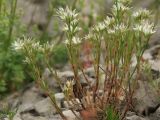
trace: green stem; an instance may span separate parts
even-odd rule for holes
[[[98,44],[97,46],[96,44],[97,48],[96,54],[97,52],[96,57],[96,83],[95,90],[93,92],[93,97],[94,103],[96,98],[96,93],[98,89],[99,85],[99,68],[100,60],[101,50],[100,46],[101,48],[101,42],[100,35],[97,39],[97,41],[100,41]]]
[[[7,51],[11,43],[12,34],[13,30],[14,23],[16,12],[17,4],[17,0],[12,0],[11,3],[11,9],[10,13],[9,26],[8,36],[8,40],[6,42],[6,49]]]

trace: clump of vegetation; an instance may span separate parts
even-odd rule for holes
[[[24,57],[16,53],[11,50],[11,45],[14,40],[22,34],[24,30],[23,25],[19,26],[20,23],[19,18],[19,13],[16,14],[17,2],[17,0],[13,0],[11,3],[7,3],[9,2],[5,0],[1,0],[0,3],[0,92],[1,94],[4,93],[16,90],[18,88],[20,88],[21,84],[25,77],[24,72],[22,58]],[[15,27],[19,28],[15,31],[14,32],[14,27]],[[10,9],[8,9],[8,6],[10,6]]]
[[[11,45],[14,41],[26,34],[28,35],[27,31],[28,27],[22,23],[20,19],[23,13],[22,12],[17,6],[17,0],[12,0],[12,2],[11,2],[7,0],[0,0],[0,95],[4,95],[7,93],[13,92],[23,87],[24,83],[27,83],[34,80],[29,77],[30,74],[29,69],[26,64],[23,63],[24,55],[20,54],[14,51]],[[67,61],[67,56],[66,52],[65,47],[64,45],[57,45],[55,49],[54,56],[52,55],[49,56],[53,59],[49,60],[56,66],[57,64],[64,65]],[[53,6],[64,6],[66,3],[66,1],[60,1],[52,0],[49,11],[50,16],[51,17],[47,19],[51,19],[52,16],[54,12],[53,10]],[[45,38],[45,41],[40,41],[43,43],[47,42],[52,37],[48,35],[47,30],[43,31],[43,32],[41,36],[36,36],[35,35],[36,39]],[[40,59],[40,54],[39,56],[38,54],[36,59]],[[50,20],[48,20],[48,25],[50,21]],[[54,28],[58,31],[56,27]],[[0,98],[1,99],[2,96]]]
[[[132,97],[136,86],[138,73],[139,73],[142,55],[148,43],[150,36],[154,33],[153,26],[149,21],[150,13],[148,10],[144,10],[142,9],[137,11],[133,13],[130,7],[131,0],[115,0],[112,10],[112,16],[108,17],[103,21],[94,26],[90,29],[89,33],[85,39],[91,41],[93,48],[93,56],[94,66],[96,77],[96,81],[94,85],[88,91],[93,92],[93,98],[91,99],[91,103],[92,108],[96,109],[97,112],[104,112],[108,106],[112,106],[113,111],[119,115],[119,119],[123,119],[128,109],[132,108]],[[59,9],[58,13],[60,17],[65,23],[64,29],[66,33],[67,38],[66,42],[68,50],[69,60],[70,60],[75,77],[74,78],[77,88],[77,94],[71,99],[76,99],[75,96],[81,100],[81,96],[86,96],[88,95],[84,92],[79,80],[78,72],[80,67],[80,61],[78,57],[80,53],[79,44],[84,41],[83,37],[78,37],[79,32],[81,30],[78,25],[79,22],[78,15],[75,11],[76,10],[72,11],[68,8],[64,9]],[[103,54],[105,63],[104,68],[100,67],[100,62],[102,51],[106,51]],[[105,75],[104,80],[100,79],[100,69],[102,69]],[[136,65],[132,65],[132,59],[134,55],[136,58]],[[99,96],[99,91],[103,84],[103,94]],[[120,108],[122,101],[126,103],[120,110]],[[90,107],[90,103],[89,105],[84,107],[85,110],[88,107]],[[104,47],[102,49],[102,43]],[[136,73],[136,76],[132,76]]]
[[[65,42],[68,54],[69,61],[71,65],[74,75],[74,79],[66,83],[65,87],[62,86],[61,80],[58,76],[56,70],[53,70],[50,63],[50,54],[54,51],[55,45],[51,43],[40,44],[39,41],[25,37],[14,42],[13,46],[17,51],[21,51],[25,56],[25,60],[30,66],[33,72],[32,75],[38,85],[42,87],[46,91],[48,95],[51,99],[56,109],[63,119],[66,119],[61,110],[57,104],[54,96],[54,92],[50,90],[45,82],[41,76],[42,75],[42,71],[37,62],[36,56],[40,53],[43,57],[43,62],[49,69],[52,74],[56,79],[59,85],[64,92],[66,100],[75,104],[75,101],[79,100],[75,105],[79,104],[81,113],[83,110],[83,113],[89,111],[96,119],[100,113],[102,119],[109,119],[120,120],[124,119],[127,111],[132,108],[132,98],[134,91],[136,87],[137,79],[139,75],[141,60],[142,55],[148,43],[150,36],[155,32],[153,24],[149,21],[150,15],[150,11],[141,9],[135,12],[133,12],[130,6],[131,0],[115,0],[112,10],[112,15],[106,17],[103,21],[99,22],[91,28],[89,29],[89,33],[84,36],[80,36],[82,29],[79,25],[79,15],[76,10],[72,10],[67,7],[65,9],[61,8],[57,10],[58,15],[63,22],[65,22],[63,31],[64,30],[66,34],[66,38]],[[92,86],[86,76],[83,74],[86,79],[86,83],[88,83],[88,89],[81,86],[80,80],[79,71],[84,72],[84,70],[81,65],[80,52],[81,54],[80,46],[83,41],[90,41],[93,46],[92,53],[93,65],[95,73],[95,82]],[[136,64],[132,64],[134,56],[136,59]],[[101,67],[101,58],[104,62],[103,67]],[[100,74],[102,74],[106,77],[102,78],[101,79]],[[71,107],[72,112],[76,115],[73,108]],[[104,58],[101,57],[103,53]],[[73,89],[75,89],[75,93]]]
[[[0,111],[0,119],[4,119],[4,118],[8,117],[9,120],[13,120],[14,115],[16,114],[16,110],[14,111],[12,111],[7,108],[6,108],[2,111]]]

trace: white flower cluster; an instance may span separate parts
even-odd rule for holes
[[[103,22],[99,22],[98,24],[94,26],[92,30],[95,32],[99,32],[103,31],[106,27],[105,23]]]
[[[113,5],[112,11],[115,16],[119,13],[117,12],[123,13],[129,10],[130,10],[130,8],[122,3],[121,2],[117,2],[119,3]]]
[[[44,54],[48,54],[51,53],[54,47],[54,44],[52,44],[48,43],[48,42],[42,45],[41,46],[39,41],[36,41],[33,39],[25,37],[22,38],[24,39],[19,39],[13,43],[12,47],[14,47],[12,48],[18,52],[22,52],[25,56],[25,60],[23,61],[29,64],[30,64],[34,61],[32,60],[34,56],[35,58],[38,52],[39,54],[39,52]]]
[[[66,94],[68,96],[72,94],[73,90],[74,81],[72,80],[68,80],[64,86],[63,90]]]
[[[15,49],[17,51],[21,50],[24,46],[24,41],[20,39],[19,39],[12,44],[13,49]]]
[[[29,47],[30,48],[37,49],[37,50],[41,49],[41,46],[39,42],[35,42],[33,39],[24,37],[23,39],[19,39],[13,43],[12,47],[17,51],[21,51],[22,49],[22,51],[27,48]]]
[[[74,33],[76,33],[82,29],[77,26],[78,25],[78,21],[79,20],[75,19],[74,20],[69,23],[70,24],[65,24],[63,30],[67,32]]]
[[[65,23],[63,30],[67,33],[68,37],[67,35],[68,39],[64,42],[67,44],[77,44],[81,43],[81,39],[77,37],[76,38],[76,33],[80,31],[82,29],[78,27],[79,19],[77,18],[78,14],[78,12],[77,14],[75,10],[71,11],[73,10],[70,10],[67,6],[66,9],[60,8],[57,10],[58,17],[59,15],[60,17]]]
[[[115,21],[116,20],[112,17],[108,17],[108,15],[104,21],[105,26],[108,27],[114,25]]]
[[[133,12],[133,17],[138,20],[148,19],[149,18],[151,14],[150,14],[149,10],[143,9],[141,9],[139,10],[134,13]]]
[[[55,47],[55,44],[54,43],[50,43],[48,42],[46,43],[42,45],[41,45],[40,49],[42,50],[39,50],[43,53],[48,53],[52,52],[54,47]]]
[[[109,17],[107,16],[105,20],[101,22],[100,22],[92,28],[88,35],[84,38],[88,39],[92,39],[91,38],[95,39],[96,38],[96,34],[99,33],[104,32],[102,31],[109,29],[113,24],[114,26],[115,20],[113,17]]]
[[[14,50],[21,52],[26,52],[27,49],[28,51],[28,52],[32,53],[34,52],[32,51],[37,52],[35,51],[44,53],[48,52],[51,52],[53,50],[54,46],[54,44],[52,44],[48,43],[48,42],[42,45],[41,45],[39,41],[35,41],[35,40],[31,38],[23,37],[23,39],[18,39],[18,40],[14,42],[12,46]]]
[[[155,33],[154,26],[154,25],[149,23],[148,21],[145,21],[140,24],[136,24],[134,28],[133,29],[133,30],[144,33],[145,36],[151,35],[151,34]]]
[[[78,37],[73,37],[72,40],[68,40],[68,38],[65,42],[65,44],[79,44],[83,41]]]
[[[99,23],[92,28],[89,32],[89,33],[85,38],[85,39],[89,39],[98,40],[96,39],[101,37],[102,38],[104,37],[99,34],[104,32],[103,31],[106,29],[106,26],[104,22],[101,22]]]
[[[69,7],[66,7],[66,9],[63,8],[59,8],[57,11],[57,13],[62,20],[73,19],[74,19],[78,16],[78,12],[77,14],[75,10],[71,11],[73,10],[69,9]]]
[[[118,33],[118,32],[123,33],[127,31],[127,26],[122,23],[120,25],[116,25],[111,29],[109,29],[107,30],[109,34],[113,34]]]
[[[90,38],[95,39],[98,34],[101,35],[98,33],[103,33],[101,32],[105,30],[108,34],[112,34],[112,35],[117,33],[119,32],[123,33],[127,30],[127,26],[124,24],[123,23],[116,25],[115,20],[113,17],[108,17],[108,15],[104,21],[99,23],[95,26],[94,26],[86,37],[86,39],[92,39]],[[103,38],[103,36],[100,37]]]
[[[153,34],[155,32],[154,29],[154,25],[149,23],[148,21],[147,21],[150,15],[150,13],[149,11],[145,9],[143,11],[142,9],[137,12],[131,15],[133,16],[130,17],[135,18],[146,18],[146,20],[142,20],[138,22],[134,21],[136,23],[132,23],[134,24],[128,26],[124,21],[117,21],[121,23],[117,23],[115,19],[117,19],[116,16],[112,17],[108,17],[108,15],[104,21],[99,23],[95,26],[94,26],[86,37],[86,39],[92,39],[90,38],[94,39],[95,38],[97,34],[94,33],[101,33],[104,29],[105,31],[106,32],[111,35],[114,35],[118,33],[124,33],[129,30],[131,29],[136,32],[141,32],[146,36]],[[117,2],[117,6],[115,2],[113,10],[114,9],[116,12],[117,10],[121,11],[125,11],[131,9],[125,5],[123,4],[125,3],[129,3],[130,1],[131,0],[125,1],[127,0],[119,0],[119,2]]]
[[[94,34],[90,31],[85,37],[85,39],[92,39]]]

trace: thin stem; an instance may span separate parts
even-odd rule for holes
[[[17,1],[18,0],[12,0],[11,5],[10,17],[9,22],[9,28],[8,35],[8,39],[6,43],[6,49],[8,49],[9,48],[12,36],[13,29],[15,17],[16,15]]]
[[[62,112],[62,111],[57,104],[54,96],[52,96],[48,88],[47,91],[48,95],[52,102],[58,113],[59,113],[63,120],[67,120],[67,119]]]
[[[93,92],[93,99],[95,103],[96,93],[97,92],[99,85],[99,68],[100,60],[101,50],[100,49],[101,43],[102,42],[98,43],[96,54],[97,53],[96,59],[97,57],[96,62],[96,84],[94,92],[93,90],[94,94]],[[98,37],[99,42],[100,40],[100,38]]]

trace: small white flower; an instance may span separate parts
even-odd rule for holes
[[[107,30],[109,34],[116,34],[117,32],[121,32],[122,33],[126,31],[127,30],[127,26],[123,25],[125,24],[121,24],[119,25],[115,25],[114,27]]]
[[[81,30],[80,26],[79,28],[78,25],[78,21],[79,23],[78,19],[74,19],[72,20],[68,23],[65,23],[63,30],[67,32],[74,33],[75,33]]]
[[[46,53],[51,52],[52,52],[54,47],[55,47],[55,44],[54,43],[50,43],[48,42],[44,44],[40,47],[39,46],[40,51],[43,51],[41,52],[45,53],[48,52]]]
[[[30,59],[27,57],[24,58],[26,59],[22,62],[29,64],[31,63]]]
[[[108,15],[104,21],[105,26],[107,27],[114,24],[115,23],[115,19],[112,17],[108,17]]]
[[[70,42],[67,38],[64,42],[66,44],[70,44]]]
[[[81,43],[81,39],[77,37],[73,37],[72,41],[74,45],[75,44],[80,44]]]
[[[73,19],[70,24],[73,26],[77,26],[77,25],[79,21],[79,19]]]
[[[124,12],[129,10],[130,8],[119,2],[118,1],[117,5],[115,4],[113,5],[113,9],[112,10],[114,15],[117,15],[118,10],[120,12]]]
[[[76,27],[74,32],[77,32],[81,30],[81,28],[77,26],[78,27]]]
[[[41,50],[41,46],[38,40],[37,42],[32,42],[30,41],[30,43],[29,44],[31,44],[32,48],[38,51]],[[32,44],[31,44],[32,43]]]
[[[73,80],[68,80],[64,86],[63,91],[64,91],[68,94],[72,94],[73,90],[72,92],[73,88],[74,82]]]
[[[30,52],[35,51],[41,51],[41,47],[43,46],[41,46],[39,41],[35,41],[34,39],[30,38],[24,38],[23,40],[24,44],[24,47],[28,48],[28,49]]]
[[[20,39],[19,39],[13,43],[12,47],[16,50],[18,51],[19,50],[23,49],[24,43],[24,41]]]
[[[66,86],[69,87],[74,85],[74,81],[73,80],[69,80],[66,82]]]
[[[142,31],[142,25],[136,24],[134,28],[133,29],[133,30],[138,31]]]
[[[33,42],[30,38],[23,37],[23,39],[19,39],[13,43],[12,47],[16,50],[18,51],[19,50],[23,50],[25,46],[27,46],[30,45],[28,46],[33,45],[35,47],[37,46],[32,44],[34,43]]]
[[[97,24],[96,29],[101,31],[105,29],[106,27],[104,23],[105,22],[100,22],[102,23],[98,23],[98,26]]]
[[[57,13],[62,20],[66,20],[68,18],[75,19],[78,15],[79,14],[75,12],[77,11],[73,10],[73,11],[69,9],[69,7],[64,8],[66,9],[63,8],[59,8],[57,11]]]
[[[133,17],[135,17],[137,19],[142,20],[140,19],[145,19],[150,17],[150,11],[145,9],[142,9],[138,10],[138,11],[133,13]]]
[[[63,29],[64,31],[68,31],[69,29],[68,25],[66,24],[65,24]]]
[[[20,51],[26,52],[26,50],[31,53],[34,51],[34,52],[37,51],[41,51],[42,50],[42,46],[40,45],[39,41],[36,41],[33,39],[25,37],[22,38],[24,39],[18,39],[18,40],[14,42],[12,46],[15,50]]]
[[[57,10],[57,13],[62,20],[65,20],[67,16],[67,12],[64,10],[66,9],[60,8]]]
[[[115,29],[108,29],[107,32],[108,30],[108,34],[115,34],[116,33]]]
[[[65,44],[79,44],[83,41],[81,39],[77,37],[73,37],[72,40],[67,40],[69,39],[65,40]]]
[[[85,39],[92,39],[93,38],[94,40],[95,36],[95,33],[94,35],[92,31],[89,31],[88,35],[85,36]]]
[[[115,30],[117,31],[124,32],[128,29],[127,28],[124,24],[120,24],[120,25],[115,26]]]
[[[143,30],[144,34],[146,35],[150,35],[156,32],[155,31],[154,29],[153,31],[153,24],[147,24],[149,25],[144,25]]]
[[[92,28],[92,31],[95,32],[99,32],[103,31],[106,27],[105,23],[104,22],[100,22]]]
[[[144,33],[144,35],[146,35],[147,36],[152,34],[155,33],[154,26],[153,24],[148,24],[150,23],[146,21],[141,24],[136,24],[134,28],[133,29],[133,30]]]

